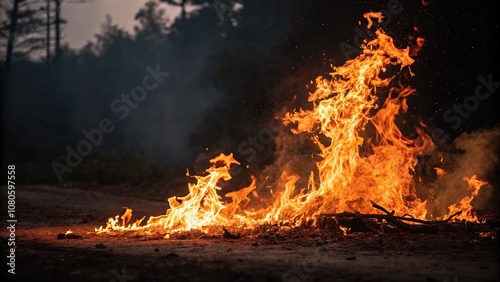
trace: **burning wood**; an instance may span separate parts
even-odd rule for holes
[[[335,218],[375,219],[379,221],[385,220],[387,222],[404,231],[421,232],[455,231],[487,232],[491,231],[491,227],[490,224],[473,223],[464,221],[462,222],[452,222],[453,218],[460,215],[461,211],[451,215],[444,220],[424,220],[415,218],[410,215],[396,216],[394,215],[394,211],[389,212],[387,209],[373,202],[373,207],[384,212],[386,214],[372,214],[350,213],[346,212],[333,214],[321,214],[320,217]],[[346,227],[338,224],[339,229],[343,231],[346,235]],[[344,221],[343,224],[349,226],[353,221]],[[359,225],[359,221],[354,221],[355,225]],[[418,224],[409,224],[405,222],[412,222]]]

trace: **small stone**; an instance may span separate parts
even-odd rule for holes
[[[66,234],[66,239],[81,239],[82,237],[82,236],[74,234],[75,233],[68,233],[70,234]]]

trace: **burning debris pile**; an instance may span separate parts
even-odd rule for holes
[[[376,30],[376,38],[364,44],[362,54],[338,67],[334,67],[329,79],[318,77],[315,82],[316,90],[309,95],[311,109],[289,112],[282,119],[284,125],[291,127],[294,134],[308,134],[320,153],[316,174],[311,171],[307,187],[295,187],[300,177],[295,171],[282,171],[283,187],[273,187],[272,197],[265,208],[252,207],[252,198],[258,198],[256,178],[252,178],[250,185],[239,190],[222,195],[222,189],[219,182],[231,180],[230,167],[241,164],[231,155],[222,154],[210,160],[211,165],[204,176],[194,176],[196,183],[189,184],[187,196],[168,198],[169,208],[164,215],[150,217],[146,224],[142,225],[143,218],[130,225],[132,210],[128,208],[123,216],[109,219],[106,226],[96,229],[96,233],[101,234],[131,231],[140,231],[146,234],[163,234],[167,239],[174,233],[195,230],[205,233],[233,236],[225,227],[241,230],[255,229],[261,225],[275,224],[295,227],[305,225],[320,226],[333,219],[344,233],[349,229],[338,223],[349,219],[371,218],[408,229],[423,226],[434,226],[460,220],[479,223],[471,205],[472,200],[487,183],[472,175],[463,176],[469,187],[470,195],[448,206],[448,213],[437,215],[428,213],[428,199],[419,198],[416,191],[415,169],[419,156],[427,155],[437,148],[421,123],[415,127],[410,137],[405,136],[396,124],[396,117],[408,110],[407,98],[416,91],[397,80],[398,74],[390,76],[391,72],[412,74],[410,67],[415,60],[410,56],[414,56],[425,42],[422,38],[417,38],[415,46],[400,49],[395,46],[392,38],[380,30]],[[381,20],[381,13],[366,13],[369,28],[373,18]],[[376,133],[370,138],[364,137],[369,126]],[[382,92],[388,96],[380,107],[378,102]],[[446,173],[442,168],[436,167],[437,178]],[[384,212],[380,214],[373,214],[377,210]]]

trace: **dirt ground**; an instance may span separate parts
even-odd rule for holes
[[[197,234],[168,239],[132,234],[117,236],[97,235],[93,232],[94,228],[105,224],[107,218],[123,212],[122,206],[134,208],[134,217],[145,215],[158,215],[164,213],[167,205],[158,195],[123,191],[118,194],[116,188],[104,186],[80,187],[38,186],[16,186],[15,265],[15,275],[8,273],[6,267],[8,251],[9,228],[1,233],[3,266],[2,281],[201,281],[282,281],[287,282],[310,281],[500,281],[499,269],[498,234],[493,233],[486,236],[470,232],[445,232],[426,234],[380,231],[360,232],[344,235],[337,230],[310,228],[291,229],[266,226],[253,233],[245,233],[238,239],[230,239],[219,236],[204,236]],[[70,229],[82,239],[57,239],[58,235]],[[3,208],[1,220],[8,226],[7,210]],[[2,187],[2,203],[6,203],[6,187]]]

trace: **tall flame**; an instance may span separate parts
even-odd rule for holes
[[[411,173],[417,162],[416,156],[434,148],[431,138],[420,129],[416,129],[419,137],[414,140],[405,138],[395,123],[396,116],[408,108],[406,98],[415,91],[410,88],[391,88],[389,94],[382,107],[373,117],[370,116],[371,110],[377,108],[377,88],[388,87],[392,78],[381,78],[381,74],[385,72],[389,66],[396,65],[402,68],[410,66],[414,61],[409,55],[410,48],[400,49],[395,47],[392,38],[379,30],[376,38],[366,44],[362,54],[356,58],[347,62],[343,66],[334,68],[330,81],[321,77],[316,79],[317,90],[308,97],[313,104],[312,110],[286,114],[286,121],[297,124],[296,133],[305,132],[318,133],[329,138],[327,144],[321,143],[318,135],[314,135],[314,139],[321,151],[322,160],[318,164],[320,186],[312,191],[300,211],[301,214],[315,214],[334,211],[351,210],[362,212],[372,211],[370,200],[401,213],[410,213],[419,217],[425,217],[425,202],[421,202],[416,196],[413,187],[413,177]],[[373,154],[361,158],[359,150],[365,140],[358,133],[364,129],[369,121],[377,131],[377,144],[372,146]]]
[[[362,54],[338,67],[334,67],[329,79],[319,77],[315,80],[316,90],[308,97],[313,109],[295,111],[285,115],[283,123],[292,126],[295,134],[309,134],[318,149],[321,160],[316,163],[319,182],[315,180],[315,174],[311,172],[308,186],[297,191],[295,186],[300,176],[292,171],[282,171],[283,187],[273,187],[275,191],[268,207],[257,209],[248,208],[251,193],[256,196],[256,179],[252,177],[250,185],[237,191],[226,193],[224,199],[219,194],[220,190],[219,181],[231,180],[230,165],[239,165],[232,154],[226,155],[222,154],[210,161],[212,165],[206,171],[206,176],[193,176],[197,183],[188,185],[188,196],[168,198],[170,208],[162,215],[150,218],[145,226],[140,226],[142,219],[131,225],[127,225],[132,215],[132,210],[127,208],[121,222],[118,216],[109,219],[106,227],[96,228],[96,233],[107,233],[112,231],[141,230],[163,232],[168,237],[170,233],[195,229],[207,232],[212,226],[232,226],[250,228],[260,224],[285,222],[294,225],[312,221],[321,213],[351,211],[373,213],[372,202],[376,203],[399,214],[409,214],[420,219],[427,216],[426,203],[417,197],[414,181],[415,168],[418,156],[429,153],[435,147],[430,137],[425,133],[423,124],[415,127],[414,138],[405,137],[396,124],[396,117],[408,110],[407,100],[416,90],[392,80],[397,76],[389,76],[388,72],[395,67],[412,75],[410,67],[414,61],[411,57],[422,47],[424,40],[418,37],[414,48],[398,49],[391,38],[381,30],[376,30],[376,38],[364,44]],[[471,196],[449,207],[450,214],[459,210],[465,210],[461,219],[478,220],[471,216],[471,201],[485,183],[475,177],[466,180],[473,191]],[[376,131],[374,139],[366,139],[361,136],[368,125]],[[382,13],[366,13],[365,17],[371,26],[373,17],[381,22]],[[385,89],[387,97],[379,109],[378,94]],[[362,145],[369,145],[369,150],[361,152]],[[437,173],[445,173],[437,169]]]

